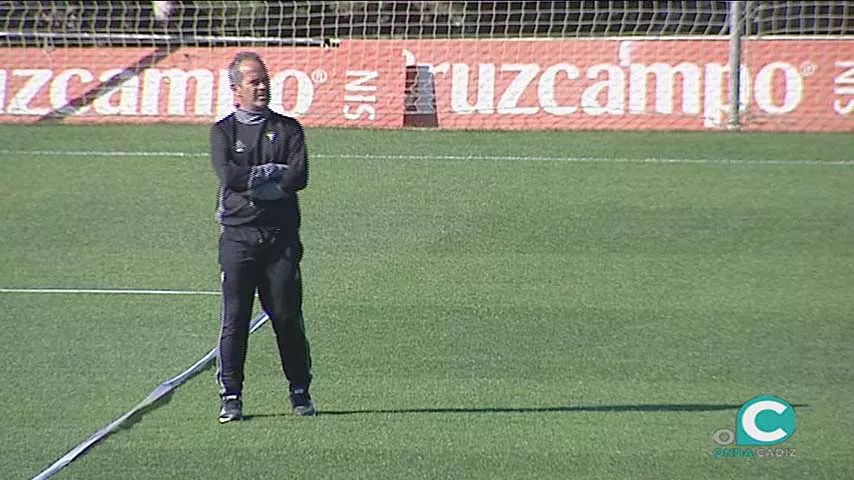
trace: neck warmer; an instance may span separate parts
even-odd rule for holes
[[[267,116],[269,111],[268,109],[264,109],[263,111],[259,112],[252,112],[240,109],[235,110],[235,117],[237,121],[243,124],[250,125],[255,125],[263,123]]]

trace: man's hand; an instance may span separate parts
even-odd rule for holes
[[[254,190],[257,187],[268,182],[278,182],[282,177],[283,173],[288,167],[286,164],[268,163],[266,164],[258,165],[251,168],[249,179],[249,188]]]
[[[283,190],[279,184],[274,181],[270,181],[257,186],[253,188],[249,191],[249,196],[254,200],[276,200],[284,197],[285,195]]]

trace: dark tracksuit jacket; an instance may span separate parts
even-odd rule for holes
[[[242,393],[249,324],[256,290],[263,308],[269,316],[275,332],[283,370],[292,388],[307,387],[311,379],[310,371],[311,361],[302,315],[302,285],[299,266],[302,255],[302,245],[299,238],[300,214],[297,192],[307,185],[308,165],[303,129],[298,121],[268,110],[265,118],[250,124],[239,122],[236,113],[227,116],[212,127],[210,140],[212,165],[220,181],[216,217],[222,228],[219,246],[219,260],[222,276],[221,328],[219,337],[217,378],[222,396]]]

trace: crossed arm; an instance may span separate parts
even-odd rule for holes
[[[288,165],[275,163],[268,163],[251,167],[250,166],[248,195],[252,198],[258,200],[275,200],[285,197],[285,192],[280,183],[284,175],[284,172],[288,169]]]
[[[287,143],[287,163],[277,163],[273,162],[260,165],[250,166],[235,164],[231,158],[231,147],[227,135],[215,125],[211,131],[211,157],[213,166],[222,185],[233,191],[257,200],[273,200],[284,197],[288,193],[303,189],[307,182],[307,156],[303,131],[298,128],[284,139]]]

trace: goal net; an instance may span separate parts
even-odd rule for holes
[[[482,128],[491,129],[719,129],[734,125],[747,130],[852,131],[854,124],[854,7],[849,1],[744,1],[737,17],[731,1],[609,1],[567,1],[0,1],[0,122],[209,122],[231,111],[233,101],[225,70],[234,53],[252,49],[264,56],[271,74],[271,107],[313,126]],[[732,65],[738,65],[738,95],[732,89]]]

